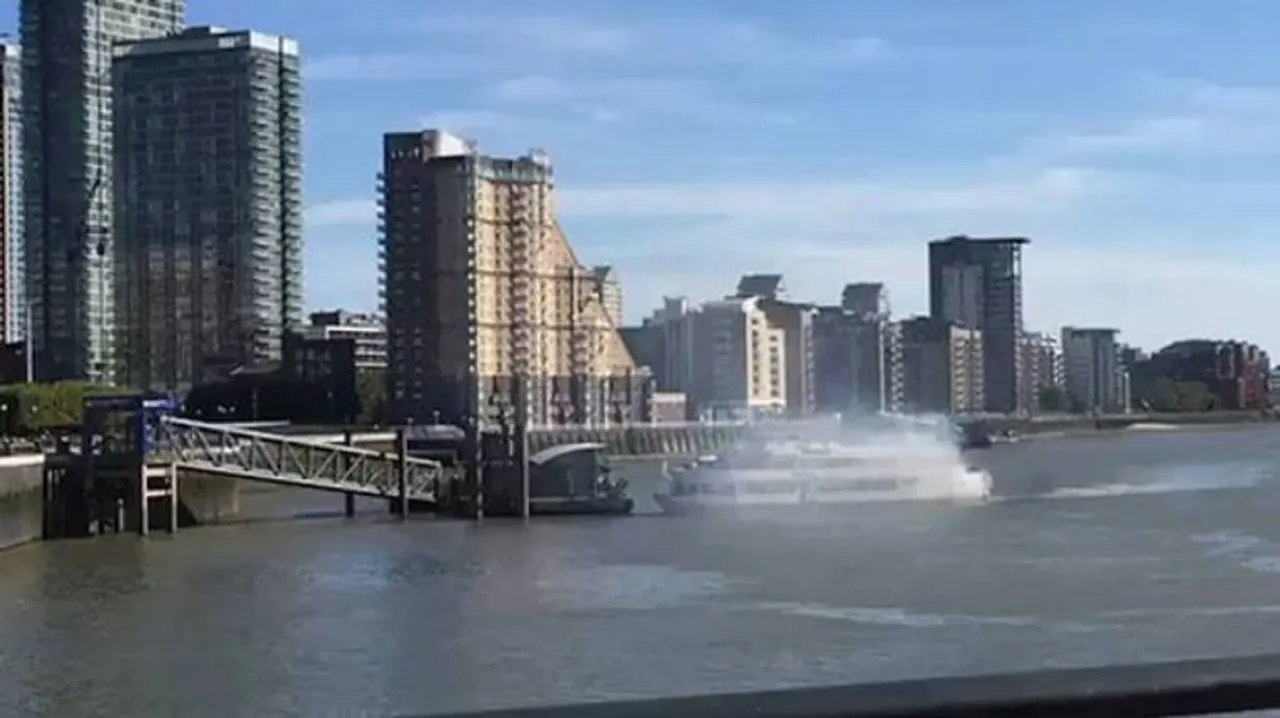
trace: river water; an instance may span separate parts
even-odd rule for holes
[[[422,518],[403,525],[381,516],[244,523],[143,540],[132,537],[38,545],[0,555],[0,716],[359,716],[724,691],[1276,651],[1280,635],[1280,428],[1265,426],[1039,440],[983,452],[1004,500],[980,506],[842,506],[698,519],[650,517],[471,524]],[[336,498],[263,496],[248,498],[267,513],[340,508]],[[641,493],[651,470],[627,469]]]

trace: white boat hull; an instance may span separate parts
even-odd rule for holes
[[[682,476],[677,480],[702,485],[707,484],[734,489],[722,492],[674,495],[670,490],[655,494],[654,499],[664,512],[675,515],[752,507],[929,501],[965,504],[982,503],[989,499],[991,491],[990,475],[980,470],[967,470],[959,487],[928,489],[915,477],[882,475],[864,481],[868,483],[892,483],[897,485],[882,489],[861,487],[850,490],[822,486],[831,482],[848,484],[859,480],[850,478],[848,471],[824,472],[781,472],[772,470],[722,471],[702,469]],[[772,490],[765,492],[742,489],[762,481],[768,481],[794,484],[794,490]]]

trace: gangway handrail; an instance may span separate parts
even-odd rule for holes
[[[155,438],[148,442],[148,460],[163,461],[187,469],[237,478],[323,490],[400,498],[406,507],[409,500],[435,500],[451,478],[441,462],[400,452],[380,451],[204,422],[187,418],[161,417],[155,428]]]
[[[1075,718],[1094,716],[1133,718],[1241,713],[1280,707],[1280,655],[1252,656],[1071,669],[969,677],[910,680],[885,683],[554,706],[432,715],[436,718],[572,718],[804,718],[950,718],[1002,717]]]
[[[300,447],[317,448],[353,456],[360,456],[373,459],[385,459],[395,457],[395,452],[379,451],[356,446],[314,440],[304,435],[285,435],[240,428],[233,425],[209,423],[183,417],[167,416],[160,419],[162,423],[199,430],[206,430],[212,433],[220,433],[233,437],[285,444],[292,444]],[[420,457],[406,456],[405,460],[411,464],[427,467],[442,467],[440,462]]]

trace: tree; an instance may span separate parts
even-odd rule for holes
[[[1070,399],[1065,389],[1055,386],[1043,386],[1038,392],[1038,405],[1041,412],[1064,412],[1068,410],[1070,406]]]
[[[64,382],[17,384],[0,387],[0,428],[7,434],[20,434],[61,426],[75,426],[81,424],[85,399],[90,396],[121,392],[118,388],[79,381]]]
[[[356,377],[356,392],[358,399],[359,411],[354,423],[365,424],[381,424],[385,421],[386,409],[386,375],[384,370],[358,370]]]
[[[1220,403],[1217,398],[1203,382],[1176,382],[1173,387],[1178,398],[1178,406],[1180,411],[1193,412],[1211,411]]]
[[[1181,401],[1176,383],[1166,377],[1157,377],[1147,388],[1145,399],[1154,412],[1176,412],[1181,410]]]
[[[1176,381],[1167,377],[1159,376],[1133,386],[1133,403],[1149,411],[1156,412],[1193,412],[1212,411],[1222,406],[1222,401],[1203,382],[1191,381]]]

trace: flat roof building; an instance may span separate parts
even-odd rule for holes
[[[302,329],[302,218],[300,62],[296,41],[248,30],[199,27],[170,37],[117,44],[112,72],[115,97],[115,241],[117,340],[121,376],[136,388],[175,390],[197,384],[227,368],[281,361],[284,333]]]
[[[1023,317],[1021,251],[1030,240],[1022,237],[976,238],[961,235],[929,242],[929,273],[930,317],[981,331],[983,353],[984,389],[985,410],[989,412],[1010,413],[1026,410],[1026,394],[1021,390]]]

